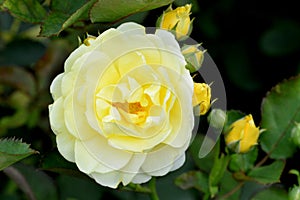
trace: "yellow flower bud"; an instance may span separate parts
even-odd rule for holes
[[[87,37],[83,42],[84,45],[89,46],[91,45],[91,41],[92,43],[96,38],[96,37],[91,35],[87,35]]]
[[[203,115],[208,111],[210,107],[211,95],[211,89],[209,85],[204,83],[194,83],[194,91],[192,101],[193,106],[199,106],[199,115]]]
[[[227,146],[232,149],[236,152],[239,153],[245,153],[249,151],[251,147],[257,144],[258,136],[259,138],[260,131],[258,127],[256,127],[251,114],[248,115],[236,121],[231,125],[230,130],[225,136],[225,141]]]
[[[185,58],[188,64],[187,67],[190,71],[192,73],[196,71],[201,67],[202,63],[203,63],[205,50],[203,51],[198,49],[198,47],[202,44],[197,44],[199,45],[184,45],[181,50],[181,51]]]
[[[194,21],[190,19],[191,4],[186,4],[185,6],[177,7],[174,11],[171,6],[162,14],[158,21],[158,26],[163,29],[170,30],[175,30],[176,32],[176,37],[177,39],[181,39],[185,36],[189,35],[191,31],[192,27],[192,21]]]

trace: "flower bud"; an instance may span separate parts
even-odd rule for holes
[[[197,44],[199,45],[184,45],[181,50],[181,51],[185,58],[188,64],[187,67],[190,71],[192,73],[196,71],[201,67],[202,63],[203,63],[205,50],[203,51],[198,49],[198,47],[202,44]]]
[[[230,130],[225,136],[225,141],[227,146],[231,149],[238,153],[245,153],[249,151],[251,147],[257,144],[258,136],[259,138],[260,131],[258,127],[256,127],[251,114],[250,114],[238,120],[231,124],[230,129]]]
[[[223,129],[225,121],[226,121],[226,112],[220,109],[212,109],[212,110],[209,115],[208,118],[209,122],[211,126],[217,129]]]
[[[174,11],[171,6],[170,4],[170,6],[160,17],[157,22],[157,26],[163,29],[170,30],[175,30],[176,34],[175,32],[176,37],[178,40],[183,39],[190,34],[190,33],[192,29],[192,21],[194,21],[190,19],[191,4],[186,4],[185,6],[177,7]]]
[[[96,37],[91,35],[87,35],[87,37],[83,42],[84,45],[89,46],[91,45],[91,41],[92,43],[96,38]]]
[[[300,146],[300,123],[295,123],[295,126],[292,128],[291,133],[291,137],[293,142],[298,146]]]
[[[289,191],[288,196],[288,200],[300,200],[300,188],[299,186],[295,186],[290,190]]]
[[[204,83],[194,83],[194,91],[192,101],[192,103],[194,107],[197,106],[198,110],[199,111],[195,114],[198,115],[203,115],[208,111],[210,107],[211,95],[211,89],[209,85]]]

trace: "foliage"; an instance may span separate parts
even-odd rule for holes
[[[0,199],[48,199],[52,200],[63,199],[144,199],[153,196],[154,191],[163,199],[227,199],[231,200],[244,199],[286,199],[299,190],[299,184],[294,176],[286,172],[290,170],[299,177],[299,162],[297,157],[300,145],[296,143],[298,134],[291,134],[300,122],[300,75],[300,62],[298,56],[300,49],[300,25],[294,18],[294,10],[276,7],[273,14],[270,8],[262,3],[262,8],[269,8],[268,18],[262,19],[267,9],[258,10],[253,17],[251,12],[257,7],[253,4],[242,5],[236,1],[205,2],[192,0],[192,14],[195,18],[191,35],[203,43],[218,64],[226,85],[229,110],[226,113],[226,121],[221,135],[211,152],[204,158],[197,157],[204,138],[205,130],[199,129],[188,151],[186,163],[180,170],[142,185],[132,184],[125,187],[121,186],[116,190],[110,190],[95,183],[90,178],[78,171],[77,166],[64,160],[57,151],[54,136],[49,126],[48,115],[48,106],[52,101],[49,92],[49,84],[57,74],[62,71],[64,61],[69,53],[78,45],[77,37],[84,38],[86,33],[96,33],[127,20],[154,25],[157,18],[173,0],[136,0],[132,1],[116,0],[105,1],[101,0],[0,0],[0,180]],[[251,112],[255,121],[263,131],[260,135],[257,145],[247,152],[242,154],[233,152],[225,145],[224,136],[230,129],[230,124]],[[210,124],[204,120],[208,114],[199,121],[206,126]],[[175,1],[175,5],[184,5],[187,1]],[[240,10],[246,10],[251,14],[246,18],[247,12],[241,14]],[[285,13],[288,17],[284,17],[279,14]]]
[[[16,162],[29,156],[35,153],[36,152],[28,147],[30,146],[20,141],[12,139],[2,139],[4,140],[0,140],[0,170],[2,170]]]

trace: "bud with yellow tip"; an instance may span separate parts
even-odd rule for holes
[[[197,106],[198,110],[199,111],[195,114],[198,115],[204,115],[208,111],[210,107],[211,95],[211,89],[209,85],[205,83],[195,83],[194,81],[194,91],[192,101],[192,103],[194,107]]]
[[[190,19],[191,9],[192,5],[190,4],[186,4],[185,6],[177,7],[177,8],[173,10],[171,4],[169,7],[159,18],[156,25],[162,29],[170,30],[174,30],[176,32],[175,34],[177,39],[179,40],[183,39],[191,33],[192,27],[192,21],[194,21]]]
[[[237,153],[244,153],[248,152],[251,148],[252,146],[256,145],[259,137],[260,131],[258,127],[256,127],[251,114],[248,115],[238,120],[231,124],[229,133],[226,133],[225,138],[226,145]]]
[[[201,44],[197,44],[199,45],[184,45],[181,49],[181,51],[187,62],[188,63],[186,67],[188,68],[191,73],[195,72],[200,69],[201,66],[203,62],[204,58],[204,52],[205,54],[206,50],[203,51],[198,48]]]
[[[91,41],[92,43],[96,38],[96,37],[91,35],[87,35],[87,37],[83,42],[83,44],[87,45],[85,46],[90,46],[91,45]]]

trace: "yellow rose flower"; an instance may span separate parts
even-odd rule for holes
[[[211,95],[211,89],[209,85],[204,83],[194,83],[194,91],[192,101],[193,106],[198,108],[198,110],[196,114],[200,115],[204,115],[208,111],[210,107]]]
[[[182,166],[185,160],[185,152],[190,142],[194,122],[192,102],[193,88],[193,80],[188,71],[185,67],[186,63],[175,37],[166,30],[158,30],[153,34],[146,34],[143,26],[129,22],[121,25],[115,29],[110,29],[104,32],[96,38],[90,37],[69,56],[65,63],[64,72],[56,77],[52,83],[50,89],[54,102],[49,108],[50,122],[51,127],[56,136],[58,150],[68,161],[75,162],[79,169],[94,179],[101,185],[115,188],[121,183],[126,186],[129,182],[138,183],[145,183],[153,176],[161,176]]]
[[[171,6],[162,14],[158,21],[158,26],[163,29],[170,30],[175,30],[176,38],[180,40],[181,39],[190,34],[192,27],[192,21],[194,21],[190,19],[191,9],[192,5],[190,4],[186,4],[185,6],[177,7],[174,11]]]
[[[250,114],[236,121],[231,125],[230,130],[225,136],[225,141],[228,147],[234,150],[235,152],[240,153],[245,153],[249,151],[251,147],[257,144],[258,136],[259,138],[260,131],[258,127],[256,127],[251,114]]]

